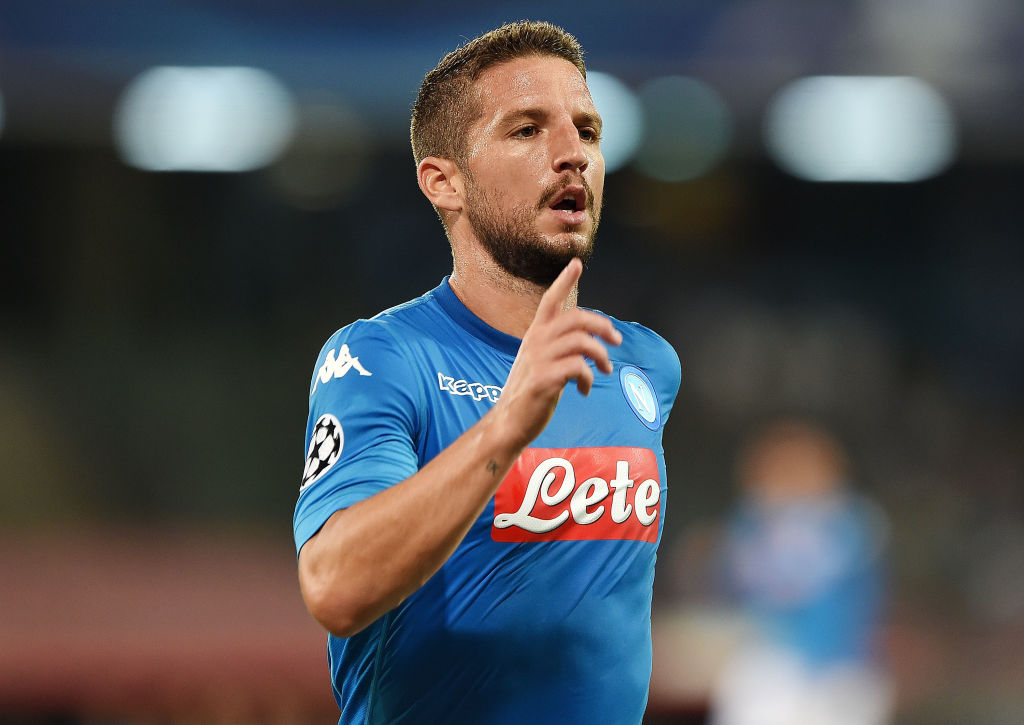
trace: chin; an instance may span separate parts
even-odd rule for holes
[[[588,235],[579,231],[564,231],[555,234],[549,238],[554,246],[560,249],[567,249],[572,251],[574,255],[583,258],[589,257],[593,246],[593,239]]]
[[[570,245],[577,248],[591,246],[592,235],[586,230],[579,226],[573,226],[571,227],[564,227],[552,232],[546,233],[542,233],[541,236],[547,238],[553,245],[563,246]]]

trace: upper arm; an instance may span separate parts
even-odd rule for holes
[[[404,351],[382,325],[371,321],[354,324],[339,331],[326,344],[318,357],[310,387],[309,412],[305,435],[305,459],[300,494],[292,521],[297,551],[336,513],[413,475],[418,467],[416,444],[420,413],[418,388]]]

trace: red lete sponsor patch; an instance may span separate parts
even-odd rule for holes
[[[490,535],[495,541],[512,542],[567,540],[623,539],[653,542],[657,541],[661,503],[661,490],[657,459],[653,450],[637,447],[590,447],[586,448],[528,448],[521,455],[495,493],[495,514]]]

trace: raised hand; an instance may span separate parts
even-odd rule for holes
[[[577,308],[566,309],[568,300],[582,273],[582,262],[573,258],[542,297],[532,322],[525,335],[505,385],[498,405],[505,408],[516,428],[523,436],[522,445],[526,445],[541,433],[551,418],[565,385],[574,379],[580,393],[588,395],[593,384],[594,374],[587,362],[588,358],[594,361],[597,369],[607,374],[613,372],[605,342],[612,345],[621,344],[622,336],[607,317]]]

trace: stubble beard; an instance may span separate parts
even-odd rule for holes
[[[587,208],[593,221],[589,233],[583,233],[575,226],[565,225],[556,239],[548,238],[536,229],[537,212],[547,207],[550,200],[565,186],[558,183],[546,189],[537,207],[532,209],[522,206],[503,212],[490,192],[476,184],[472,176],[467,175],[467,218],[478,240],[502,270],[515,277],[545,288],[550,286],[558,275],[574,257],[579,257],[585,266],[592,256],[601,208],[594,206],[592,190],[584,183],[587,194]]]

